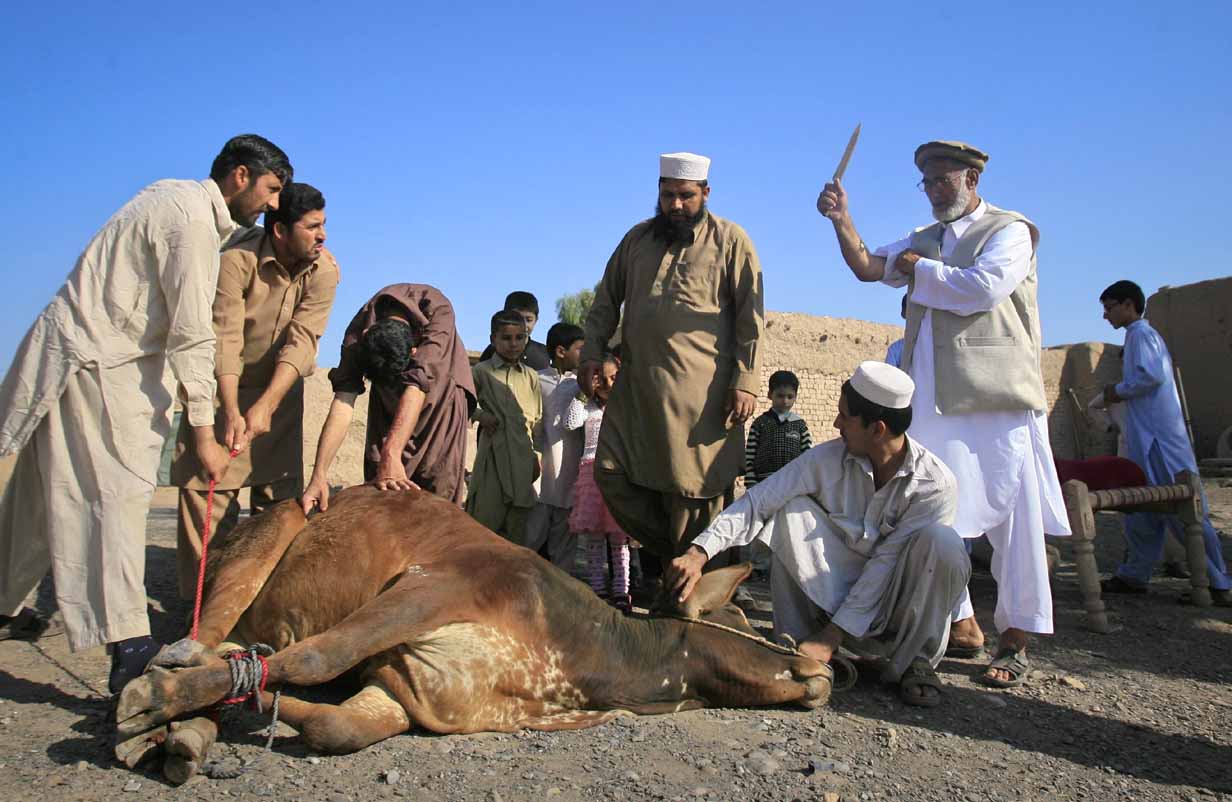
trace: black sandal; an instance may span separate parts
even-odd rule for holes
[[[1145,594],[1149,591],[1145,586],[1141,586],[1130,582],[1118,575],[1114,575],[1100,582],[1101,592],[1106,593],[1139,595]]]
[[[1004,689],[1019,687],[1025,684],[1030,667],[1030,663],[1024,653],[1026,649],[1017,650],[1007,647],[1001,649],[993,660],[986,666],[985,671],[974,678],[977,682],[993,688]],[[987,671],[991,669],[1003,670],[1010,674],[1010,680],[1004,680],[988,676]]]
[[[0,625],[0,641],[12,639],[19,640],[37,640],[49,627],[49,621],[30,608],[23,608],[17,615],[10,617]]]
[[[898,696],[903,703],[912,706],[931,708],[941,704],[942,684],[934,669],[925,659],[917,658],[911,662],[898,681]],[[922,696],[909,693],[909,691],[921,687],[932,687],[938,692],[934,695]]]

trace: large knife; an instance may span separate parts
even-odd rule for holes
[[[833,175],[833,180],[838,181],[842,179],[845,173],[857,143],[861,130],[861,124],[857,124],[846,146],[840,162]]]

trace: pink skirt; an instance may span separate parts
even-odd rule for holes
[[[594,459],[581,461],[574,491],[574,500],[569,519],[569,530],[574,533],[599,534],[624,534],[610,513],[594,479]]]

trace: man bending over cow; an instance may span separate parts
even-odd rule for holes
[[[427,284],[393,284],[378,291],[356,314],[346,329],[338,366],[328,374],[335,394],[319,439],[313,473],[301,501],[305,515],[315,506],[326,511],[329,501],[328,471],[349,427],[357,396],[365,391],[365,378],[371,382],[365,448],[364,479],[382,490],[403,490],[416,486],[460,505],[464,487],[466,436],[476,397],[466,350],[456,329],[452,304],[439,290]]]
[[[841,437],[809,450],[727,508],[669,567],[667,586],[682,598],[690,594],[707,560],[724,549],[761,540],[773,551],[771,586],[775,635],[798,640],[801,653],[828,663],[843,644],[861,656],[888,658],[882,679],[898,683],[900,699],[908,705],[931,707],[940,702],[940,682],[934,670],[946,649],[951,611],[969,580],[970,564],[961,539],[950,526],[958,503],[955,478],[940,460],[905,434],[911,420],[912,379],[898,368],[869,360],[843,385],[835,426]]]

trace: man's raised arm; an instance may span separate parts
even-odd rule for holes
[[[843,258],[858,279],[865,282],[872,282],[881,280],[885,274],[886,258],[871,254],[856,229],[849,213],[848,196],[839,179],[831,183],[827,183],[820,194],[817,203],[817,210],[833,223]]]

